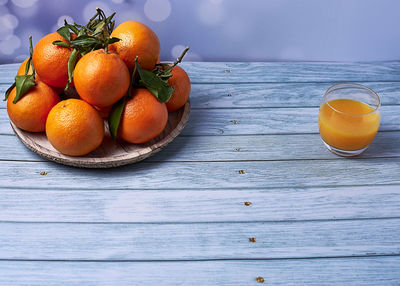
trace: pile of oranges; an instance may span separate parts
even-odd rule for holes
[[[48,34],[38,41],[35,47],[31,47],[31,56],[22,63],[17,73],[16,84],[8,91],[7,108],[10,119],[17,127],[30,132],[45,132],[49,141],[55,149],[68,156],[84,156],[100,146],[105,135],[104,121],[108,121],[112,136],[136,144],[147,142],[158,136],[164,129],[168,120],[168,113],[176,111],[185,105],[190,93],[190,80],[186,72],[178,65],[184,54],[173,64],[160,63],[160,43],[158,37],[148,26],[136,21],[125,21],[114,29],[115,21],[111,21],[113,15],[107,18],[99,8],[96,14],[85,27],[77,24],[72,25],[67,23],[55,33]],[[76,91],[73,98],[67,94],[74,94],[71,90]]]

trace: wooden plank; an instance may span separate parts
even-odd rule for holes
[[[245,188],[280,188],[328,186],[377,185],[400,184],[400,158],[387,159],[383,158],[371,159],[314,160],[239,162],[190,162],[184,163],[178,162],[158,163],[144,162],[117,168],[101,170],[72,168],[49,162],[17,162],[11,161],[0,165],[0,187],[24,188],[28,186],[32,188],[45,188],[58,189],[62,188],[75,189],[168,189]],[[40,174],[47,171],[46,175]]]
[[[192,110],[190,116],[189,121],[181,135],[240,135],[267,134],[308,133],[318,133],[318,108],[264,108],[246,109],[202,109]],[[381,131],[400,131],[400,105],[394,106],[382,106],[382,120],[380,128]],[[0,134],[13,134],[9,121],[7,112],[0,112]]]
[[[400,62],[392,61],[394,62],[376,62],[354,63],[316,62],[211,62],[184,62],[181,65],[188,73],[193,83],[236,83],[251,82],[255,83],[262,82],[330,82],[334,81],[338,82],[359,81],[400,81]],[[20,64],[1,65],[0,72],[0,83],[11,83]]]
[[[191,92],[191,108],[225,108],[280,107],[319,107],[324,93],[334,82],[329,83],[269,83],[247,84],[193,84]],[[383,105],[393,105],[400,104],[400,98],[397,93],[400,88],[400,82],[360,82],[373,89],[380,95]],[[5,84],[0,84],[0,96],[3,95],[9,86]],[[0,108],[6,108],[6,102],[0,100]]]
[[[226,222],[285,221],[355,219],[380,218],[399,216],[400,212],[400,198],[399,185],[392,186],[307,188],[246,189],[208,190],[101,190],[35,189],[25,188],[21,189],[3,188],[0,193],[0,221],[39,222],[114,222],[123,223]]]
[[[0,223],[0,259],[37,260],[115,260],[144,261],[222,259],[267,259],[336,257],[379,255],[400,255],[400,219],[379,219],[377,220],[316,221],[303,222],[246,223],[230,223],[124,224],[115,223],[111,224],[43,223]],[[254,238],[254,243],[248,238]]]
[[[72,286],[79,285],[172,285],[219,285],[224,286],[239,285],[280,285],[284,286],[299,285],[317,286],[326,285],[338,285],[347,286],[362,285],[366,286],[387,285],[400,285],[400,257],[371,257],[369,258],[351,258],[296,260],[256,261],[204,261],[182,262],[69,262],[13,261],[0,261],[0,284],[4,285],[27,286],[38,286],[47,285],[51,286],[68,285]],[[264,284],[257,283],[256,277],[263,277]]]
[[[319,134],[298,134],[296,135],[285,134],[281,135],[265,135],[233,136],[179,136],[171,143],[160,152],[145,160],[151,162],[165,162],[188,161],[192,162],[201,161],[233,161],[256,160],[280,160],[303,159],[337,159],[341,158],[333,154],[326,149],[321,140]],[[400,157],[400,131],[393,132],[379,132],[370,147],[359,157],[366,158]],[[23,145],[16,136],[10,135],[0,135],[0,160],[14,160],[43,161],[47,160],[32,152]]]

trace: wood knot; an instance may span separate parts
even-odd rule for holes
[[[250,242],[255,243],[256,242],[256,238],[254,237],[250,237],[249,240]]]
[[[260,277],[256,277],[256,281],[259,283],[264,283],[265,279],[264,281],[264,278],[259,276]]]
[[[43,171],[39,173],[41,174],[40,175],[44,176],[48,174],[48,172]]]
[[[245,201],[244,204],[246,206],[251,206],[252,203],[248,201]]]
[[[243,170],[239,170],[238,173],[240,174],[244,174],[247,173]]]
[[[230,69],[226,69],[225,71],[226,73],[230,73],[232,71]]]

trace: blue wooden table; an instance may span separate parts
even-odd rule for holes
[[[96,170],[68,167],[45,161],[24,147],[11,131],[4,101],[0,108],[0,285],[262,285],[319,285],[400,285],[400,62],[377,62],[371,63],[183,63],[192,81],[191,117],[182,134],[164,150],[143,162],[113,169]],[[383,103],[381,128],[374,142],[361,157],[350,159],[337,157],[325,149],[318,134],[318,108],[325,90],[334,83],[351,81],[365,84],[380,94]],[[0,65],[0,88],[2,95],[13,79],[19,65]]]

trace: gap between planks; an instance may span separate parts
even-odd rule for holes
[[[108,222],[99,222],[75,221],[71,222],[67,221],[20,221],[0,220],[0,224],[66,224],[70,224],[103,225],[179,225],[202,224],[261,224],[293,224],[298,223],[331,222],[354,221],[360,221],[383,220],[399,220],[400,217],[393,216],[395,217],[372,217],[350,218],[321,219],[312,219],[290,220],[265,220],[243,221],[174,221],[142,222],[114,222],[116,221]]]
[[[152,259],[146,260],[141,259],[135,260],[126,259],[106,260],[102,259],[96,260],[87,259],[89,260],[73,259],[17,259],[4,259],[0,258],[0,261],[29,262],[63,262],[68,263],[72,262],[87,263],[130,263],[153,262],[159,263],[182,262],[192,262],[233,261],[274,261],[297,260],[309,260],[332,259],[342,259],[361,258],[361,259],[377,257],[400,257],[400,253],[386,254],[374,254],[370,254],[362,255],[353,255],[345,256],[347,255],[331,256],[323,256],[301,257],[293,257],[271,258],[217,258],[195,259],[175,259],[156,260]]]

